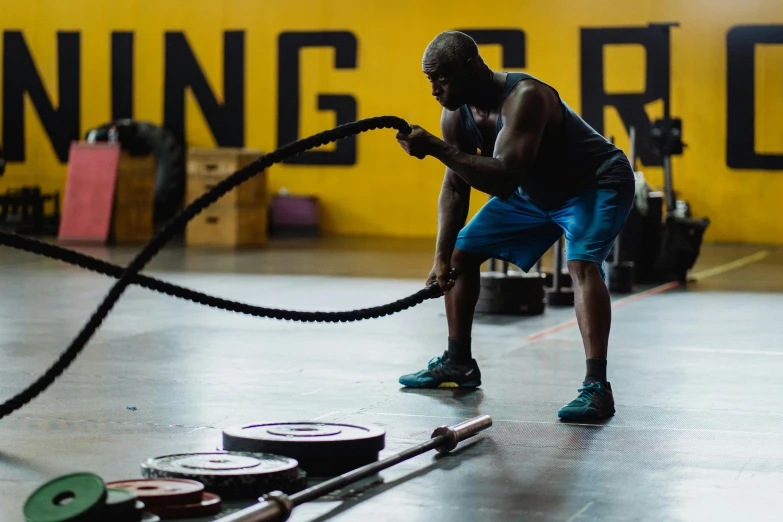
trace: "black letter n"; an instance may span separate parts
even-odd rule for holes
[[[185,144],[185,88],[190,87],[200,107],[206,121],[219,147],[244,147],[244,31],[229,31],[224,34],[224,74],[223,105],[219,104],[206,79],[204,74],[183,33],[179,32],[165,33],[165,78],[164,125],[176,136],[180,143]]]
[[[3,83],[3,143],[7,160],[21,162],[26,160],[24,140],[25,133],[24,110],[24,95],[27,93],[35,109],[48,136],[59,161],[63,163],[67,162],[70,142],[79,138],[80,124],[80,34],[75,32],[57,32],[58,50],[58,83],[59,101],[57,110],[48,96],[29,49],[21,31],[6,31],[4,36]]]

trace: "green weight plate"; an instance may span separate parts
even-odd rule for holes
[[[106,486],[101,477],[91,473],[75,473],[54,479],[39,487],[27,500],[23,508],[24,517],[27,522],[74,522],[87,521],[93,519],[96,513],[102,509],[107,496]]]
[[[287,493],[297,487],[301,480],[298,462],[294,459],[282,456],[260,453],[236,452],[217,452],[169,455],[149,459],[141,465],[142,476],[149,478],[178,478],[199,481],[210,491],[228,499],[253,498],[277,488]]]

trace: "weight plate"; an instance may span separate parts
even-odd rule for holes
[[[130,490],[109,487],[107,490],[107,496],[105,502],[104,513],[107,519],[114,520],[138,520],[137,511],[138,495],[134,492]]]
[[[378,461],[379,457],[378,452],[368,454],[348,457],[329,458],[327,455],[320,458],[309,457],[300,461],[300,467],[306,472],[309,477],[332,477],[343,474],[358,468]]]
[[[606,264],[606,277],[609,290],[614,293],[633,293],[635,274],[635,266],[633,262],[621,262],[617,264]]]
[[[168,455],[149,459],[142,464],[142,476],[150,478],[178,478],[196,480],[205,485],[208,490],[226,498],[251,498],[275,489],[288,493],[296,489],[301,481],[298,463],[295,459],[283,456],[264,453],[223,451],[218,452]],[[187,503],[198,503],[197,499]]]
[[[536,315],[544,313],[546,304],[545,295],[545,275],[536,272],[528,273],[514,271],[507,274],[496,272],[482,272],[480,292],[475,311],[479,313],[513,315]]]
[[[202,483],[192,480],[176,479],[165,480],[139,479],[107,483],[109,487],[129,490],[135,492],[139,498],[146,506],[187,503],[197,502],[201,497],[204,487]]]
[[[102,509],[107,495],[106,485],[100,477],[91,473],[77,473],[56,478],[42,485],[30,495],[24,505],[23,510],[26,522],[75,522],[93,519],[96,513]]]
[[[222,505],[222,501],[220,497],[211,493],[205,492],[200,502],[191,504],[147,507],[147,511],[163,518],[186,518],[205,517],[219,513]]]
[[[285,423],[267,423],[228,427],[223,432],[223,446],[229,451],[262,452],[286,456],[298,460],[303,469],[307,469],[303,461],[309,458],[340,457],[350,457],[380,452],[385,446],[385,431],[376,427],[366,427],[354,425],[310,422],[289,422]]]

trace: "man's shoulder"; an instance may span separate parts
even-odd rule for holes
[[[552,87],[541,81],[531,77],[520,80],[510,91],[503,104],[502,111],[504,118],[514,115],[521,116],[536,113],[542,116],[550,117],[558,115],[559,99],[559,95]]]
[[[441,130],[445,141],[452,143],[456,143],[462,141],[464,138],[462,117],[461,113],[462,109],[461,107],[453,111],[443,108],[441,116]]]

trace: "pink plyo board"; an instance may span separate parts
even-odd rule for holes
[[[58,237],[59,242],[96,242],[105,243],[109,237],[120,152],[119,143],[98,143],[72,142],[70,151],[68,170]]]

